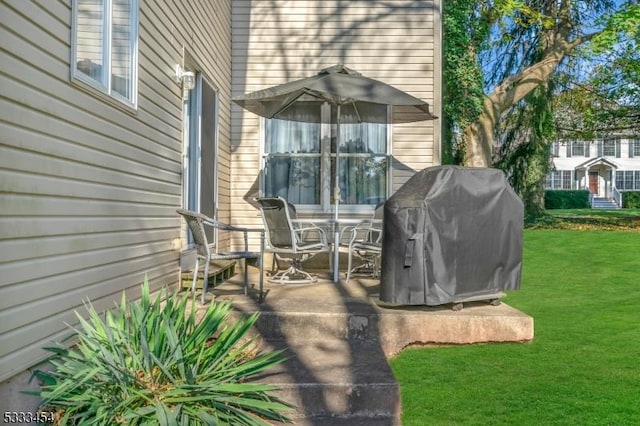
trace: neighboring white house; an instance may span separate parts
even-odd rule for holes
[[[620,207],[622,194],[626,191],[640,191],[640,138],[633,138],[621,137],[586,141],[582,140],[554,142],[552,150],[552,168],[546,177],[545,189],[577,189],[588,190],[593,198],[604,198],[612,200]]]
[[[259,215],[251,201],[254,196],[284,189],[264,180],[264,170],[278,163],[272,159],[299,156],[293,145],[274,148],[269,139],[283,129],[232,104],[231,97],[305,76],[339,63],[397,87],[428,102],[436,116],[440,115],[441,59],[441,0],[39,0],[3,0],[0,4],[0,354],[0,408],[20,411],[17,400],[30,375],[28,370],[47,356],[41,348],[69,335],[67,324],[77,322],[73,310],[83,310],[83,302],[90,298],[98,310],[111,307],[124,291],[135,297],[146,274],[155,290],[164,285],[177,287],[182,261],[194,253],[176,209],[183,206],[240,225],[260,225]],[[377,200],[388,197],[415,172],[440,162],[440,119],[427,122],[354,128],[353,135],[376,132],[376,145],[370,144],[371,152],[353,154],[353,161],[343,161],[345,175],[355,173],[361,157],[380,166],[378,185],[344,202],[345,214],[370,214]],[[330,175],[332,145],[323,141],[322,151],[308,154],[317,167],[309,168],[316,198],[306,196],[297,180],[289,179],[302,214],[326,214],[332,209],[326,192],[318,192],[316,183]],[[238,244],[222,232],[215,237],[222,248]],[[301,125],[291,133],[303,136],[312,126]],[[330,139],[333,125],[320,130]]]

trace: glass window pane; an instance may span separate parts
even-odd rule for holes
[[[78,71],[104,85],[103,71],[104,67],[104,25],[105,19],[104,12],[104,0],[78,0],[77,4],[76,47],[76,67]]]
[[[386,199],[387,173],[387,158],[382,156],[372,157],[359,157],[341,155],[339,159],[340,179],[341,203],[346,204],[356,204],[375,205]]]
[[[357,124],[342,124],[340,130],[341,134],[340,153],[357,153],[386,154],[387,136],[387,125],[374,123],[359,123]]]
[[[275,119],[265,120],[265,147],[266,161],[263,190],[266,195],[281,195],[294,204],[312,204],[326,206],[333,201],[332,195],[335,184],[335,158],[337,126],[335,122],[336,107],[331,107],[333,123],[329,126],[321,125],[321,112],[327,116],[327,109],[317,104],[309,104],[296,109],[296,115],[301,121],[284,120]],[[343,109],[341,116],[344,120],[340,128],[340,182],[342,203],[351,204],[376,204],[386,198],[387,178],[387,145],[388,125],[366,122],[354,123],[356,115],[352,107]],[[375,106],[365,111],[358,111],[358,115],[363,114],[370,118],[370,114],[379,114],[379,121],[386,122],[387,106]],[[320,140],[323,136],[328,140]]]
[[[132,65],[133,53],[132,45],[133,33],[132,0],[113,0],[112,13],[112,26],[111,30],[112,38],[111,65],[111,74],[112,90],[128,99],[131,97],[131,84],[133,72]]]
[[[281,196],[293,204],[320,204],[320,157],[300,157],[278,156],[274,155],[267,158],[264,175],[265,196]]]
[[[626,171],[625,174],[625,189],[630,190],[634,189],[634,172],[632,171]]]
[[[605,140],[603,144],[603,151],[602,155],[605,156],[616,156],[616,141],[614,140]]]
[[[266,144],[265,151],[268,153],[320,153],[320,124],[274,119],[270,119],[266,121]],[[319,115],[319,108],[315,110]]]
[[[584,151],[584,146],[585,146],[583,141],[574,141],[572,145],[572,155],[575,156],[584,156],[585,150]]]
[[[562,171],[562,188],[565,189],[571,189],[571,171]]]

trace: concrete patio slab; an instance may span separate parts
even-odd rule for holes
[[[304,285],[284,285],[265,282],[266,298],[258,304],[258,290],[254,285],[245,296],[240,273],[211,290],[207,298],[231,301],[236,314],[262,313],[253,332],[260,337],[263,349],[284,348],[289,358],[287,362],[256,378],[257,381],[277,385],[280,389],[277,395],[297,406],[297,411],[292,416],[296,424],[307,425],[357,424],[386,425],[400,424],[401,409],[399,389],[387,361],[407,347],[414,345],[440,345],[531,341],[535,335],[533,318],[503,303],[495,306],[486,301],[465,302],[462,310],[456,311],[450,306],[388,306],[378,301],[379,281],[359,278],[333,283],[328,273],[317,273],[318,282]],[[255,269],[251,268],[250,283],[258,283]]]

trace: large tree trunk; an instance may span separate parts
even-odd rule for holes
[[[589,34],[570,40],[572,24],[570,17],[571,0],[562,0],[558,3],[549,2],[545,11],[547,16],[556,16],[558,22],[557,26],[544,32],[541,38],[542,57],[540,61],[527,67],[520,73],[507,78],[495,88],[491,94],[485,96],[482,112],[476,121],[463,130],[463,139],[465,150],[463,158],[463,165],[470,166],[489,167],[492,163],[492,157],[494,142],[494,132],[498,121],[504,112],[519,102],[529,93],[540,85],[548,82],[562,59],[577,46],[591,39],[596,33]]]
[[[560,62],[570,49],[553,50],[546,55],[543,60],[525,69],[519,74],[510,77],[497,86],[493,92],[484,98],[483,111],[474,123],[464,129],[463,136],[465,147],[463,162],[464,166],[479,167],[490,167],[492,163],[495,127],[502,113],[520,101],[529,93],[542,84],[548,82]]]
[[[463,136],[465,143],[465,150],[463,160],[463,165],[471,167],[490,167],[492,163],[492,157],[494,138],[494,130],[499,116],[489,96],[484,98],[483,111],[476,121],[464,129]]]

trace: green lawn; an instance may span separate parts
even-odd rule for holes
[[[489,344],[409,349],[390,362],[402,391],[403,425],[623,425],[640,424],[640,233],[633,231],[587,231],[544,229],[525,230],[523,273],[521,290],[509,293],[505,302],[533,316],[535,325],[535,341],[525,344]]]

